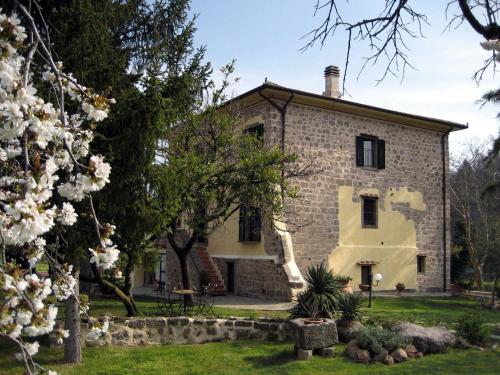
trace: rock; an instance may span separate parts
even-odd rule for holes
[[[330,357],[328,358],[334,357],[335,351],[335,347],[334,346],[325,348],[319,350],[319,355],[323,357]]]
[[[404,348],[404,350],[408,356],[408,357],[413,358],[417,357],[418,351],[415,347],[415,346],[410,344]]]
[[[473,347],[473,345],[469,344],[463,337],[459,336],[456,340],[455,347],[461,349],[472,349]]]
[[[110,329],[111,340],[111,344],[121,346],[125,345],[129,345],[131,344],[132,332],[130,329],[125,326],[115,326]]]
[[[356,351],[360,349],[357,345],[357,344],[356,340],[351,340],[347,345],[346,347],[345,354],[352,359],[354,358]]]
[[[338,343],[338,336],[335,321],[328,319],[324,319],[323,322],[316,324],[307,324],[306,319],[299,319],[290,320],[290,327],[293,338],[297,347],[301,349],[305,349],[309,350],[320,349],[333,346],[333,345]]]
[[[418,357],[418,359],[423,357],[424,356],[422,352],[418,352],[416,356],[417,359]]]
[[[393,365],[394,363],[394,358],[389,355],[388,355],[384,358],[383,362],[384,364],[389,365]]]
[[[411,342],[417,349],[425,354],[430,353],[440,353],[444,352],[449,348],[454,346],[456,340],[454,335],[444,327],[425,327],[415,324],[407,322],[402,322],[393,327],[393,330],[397,332],[402,336],[409,339]]]
[[[312,350],[302,349],[297,349],[297,359],[300,360],[309,360],[311,359],[313,355],[313,351]]]
[[[371,357],[368,351],[369,350],[364,350],[360,349],[356,351],[353,359],[355,362],[362,363],[368,363],[371,361]]]
[[[379,362],[383,363],[383,362],[388,355],[388,351],[384,349],[380,352],[382,353],[377,354],[373,359],[374,362]]]
[[[342,342],[348,342],[356,338],[359,331],[363,326],[360,322],[356,321],[352,322],[351,324],[347,325],[339,320],[337,320],[337,328],[339,340]]]
[[[396,363],[403,362],[407,360],[408,359],[408,355],[407,354],[403,349],[399,348],[392,352],[390,355]]]

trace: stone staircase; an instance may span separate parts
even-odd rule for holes
[[[201,244],[196,244],[196,254],[203,268],[203,271],[207,274],[209,283],[218,285],[215,289],[214,295],[225,295],[225,289],[224,280],[220,271],[208,252],[206,246]]]

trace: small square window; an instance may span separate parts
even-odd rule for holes
[[[425,270],[426,256],[420,255],[418,256],[417,257],[417,272],[420,273],[425,273]]]
[[[362,228],[377,228],[377,220],[378,202],[378,198],[372,197],[362,197]]]

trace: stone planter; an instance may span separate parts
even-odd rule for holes
[[[359,289],[364,292],[370,291],[369,290],[370,286],[367,284],[359,284]]]
[[[352,287],[350,285],[349,281],[345,282],[346,283],[341,284],[341,291],[344,293],[348,294],[352,294],[353,292]]]
[[[297,318],[299,319],[290,320],[289,325],[292,337],[295,343],[295,349],[298,359],[309,359],[312,355],[312,351],[318,351],[325,352],[322,349],[330,348],[334,345],[338,343],[338,335],[335,321],[330,319],[321,319],[320,321],[314,322],[310,319]]]

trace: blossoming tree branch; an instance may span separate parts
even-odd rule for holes
[[[46,371],[32,359],[39,347],[38,342],[25,338],[39,336],[54,331],[58,303],[70,297],[78,297],[77,284],[71,266],[63,263],[55,253],[56,247],[48,245],[49,235],[63,232],[62,227],[73,225],[79,218],[71,202],[87,202],[95,224],[96,246],[88,250],[90,261],[102,270],[111,269],[120,254],[110,239],[114,228],[111,224],[101,224],[95,214],[91,194],[103,188],[109,180],[110,168],[101,155],[92,155],[89,149],[95,124],[106,118],[113,100],[100,95],[78,83],[75,77],[64,71],[63,63],[54,61],[47,30],[38,28],[30,11],[36,11],[38,4],[33,0],[27,8],[20,1],[17,5],[18,14],[6,15],[0,10],[0,263],[0,335],[18,346],[18,358],[24,362],[28,375]],[[51,278],[42,278],[32,271],[44,255],[51,267]],[[59,329],[52,333],[62,342],[68,335],[68,331]],[[91,333],[96,336],[106,330],[106,324],[94,327]],[[14,258],[26,259],[30,266],[24,268],[15,262]],[[48,90],[36,90],[44,84]],[[43,98],[39,91],[50,93]],[[34,62],[45,61],[42,66]],[[7,253],[16,255],[8,258]]]

